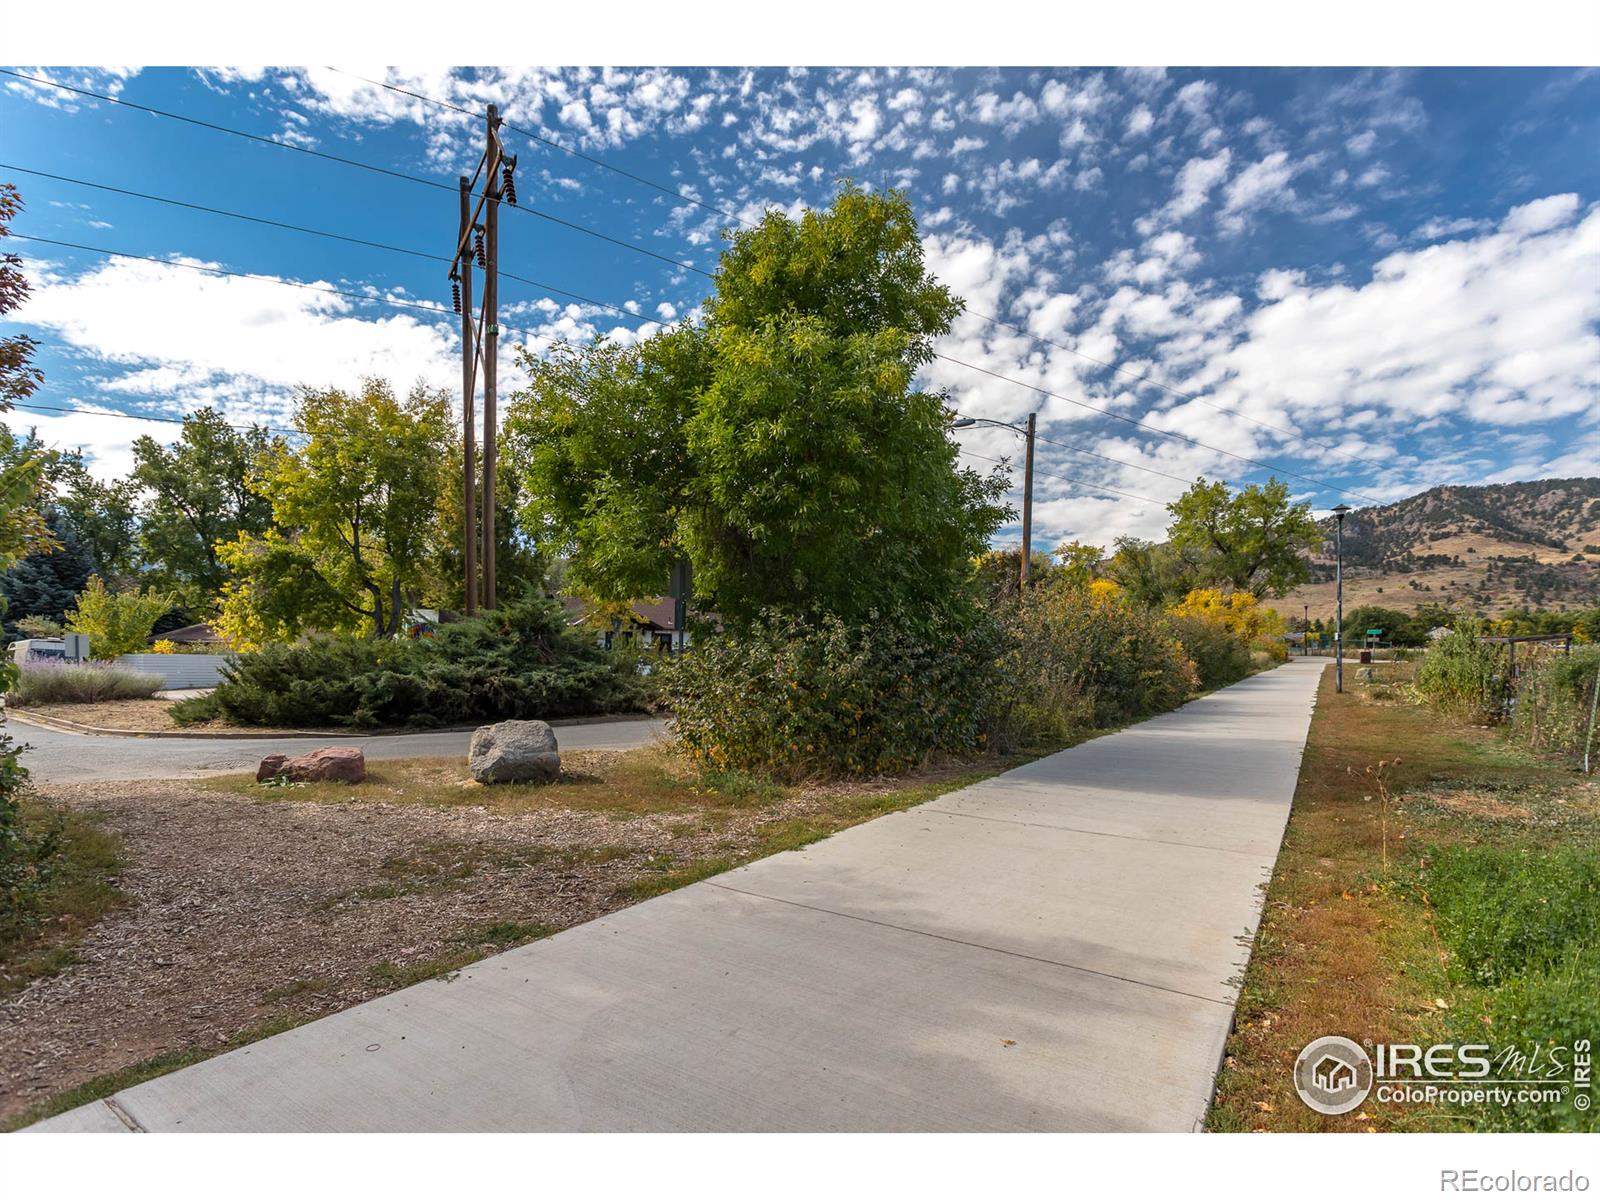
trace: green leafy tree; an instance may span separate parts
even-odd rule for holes
[[[1310,577],[1306,553],[1322,544],[1323,535],[1310,514],[1309,504],[1291,502],[1286,484],[1276,479],[1231,493],[1225,483],[1200,480],[1167,508],[1174,518],[1169,530],[1169,543],[1177,554],[1192,565],[1201,584],[1228,587],[1278,597]]]
[[[1134,602],[1154,608],[1167,608],[1179,602],[1200,583],[1194,564],[1179,554],[1171,545],[1130,537],[1116,539],[1114,552],[1101,567],[1106,577],[1119,584]]]
[[[417,603],[436,557],[434,514],[439,502],[448,445],[448,408],[444,395],[418,387],[403,401],[382,380],[370,380],[355,394],[336,389],[304,391],[297,408],[294,425],[308,440],[298,449],[280,441],[265,457],[253,486],[270,504],[275,528],[262,535],[245,532],[219,549],[220,561],[235,575],[224,587],[221,621],[223,634],[239,649],[313,628],[390,637],[397,632],[406,609]]]
[[[31,550],[46,548],[51,544],[40,507],[48,458],[32,439],[17,439],[4,425],[0,425],[0,571]],[[10,411],[16,403],[31,397],[43,379],[42,373],[31,361],[36,342],[25,334],[0,336],[0,412]],[[0,319],[23,304],[31,290],[17,255],[3,252],[0,256]],[[23,208],[19,192],[12,183],[0,183],[0,242],[9,235],[11,221]]]
[[[138,483],[131,477],[103,483],[91,474],[80,449],[54,455],[47,474],[51,495],[49,504],[56,526],[70,533],[92,561],[93,571],[116,586],[131,586],[139,572],[139,527],[137,508]]]
[[[1104,556],[1101,547],[1073,541],[1058,546],[1054,553],[1060,564],[1060,573],[1067,585],[1075,587],[1085,587],[1102,573]]]
[[[738,624],[769,608],[820,609],[852,621],[893,612],[909,620],[964,588],[988,537],[1004,518],[1002,479],[958,468],[943,397],[915,389],[913,379],[960,303],[928,274],[910,205],[901,193],[869,193],[846,185],[830,207],[793,220],[777,212],[735,236],[720,265],[704,328],[681,327],[627,348],[605,342],[543,362],[524,356],[532,384],[513,399],[509,427],[527,490],[528,531],[552,554],[567,554],[569,585],[605,600],[661,593],[674,561],[689,560],[699,603]]]
[[[155,577],[180,591],[190,604],[203,608],[213,604],[228,575],[218,546],[239,537],[264,535],[272,522],[272,502],[251,486],[252,469],[274,445],[264,429],[236,430],[214,409],[200,408],[185,418],[178,442],[167,447],[144,435],[134,443],[135,468],[131,479],[148,495],[140,515],[142,555]]]
[[[89,652],[94,658],[109,659],[124,654],[146,652],[150,635],[156,621],[174,606],[175,596],[149,587],[141,591],[111,592],[98,576],[91,576],[86,588],[77,598],[75,608],[66,614],[66,629],[89,636]]]
[[[980,596],[992,602],[1015,596],[1020,588],[1020,571],[1021,553],[1020,548],[988,550],[974,561],[974,572]],[[1030,557],[1030,586],[1035,588],[1047,585],[1060,568],[1048,554],[1034,550]]]

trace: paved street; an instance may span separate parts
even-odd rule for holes
[[[31,747],[22,760],[37,781],[46,782],[169,778],[254,769],[262,757],[272,752],[302,753],[319,745],[358,746],[370,760],[466,754],[472,731],[428,732],[363,738],[287,737],[283,738],[223,739],[144,738],[75,734],[11,721],[6,728],[14,739]],[[575,749],[628,748],[648,743],[665,730],[665,721],[643,718],[557,726],[556,733],[560,747]]]
[[[1194,1130],[1203,1118],[1232,1017],[1236,986],[1284,830],[1322,663],[1295,662],[1148,721],[792,853],[781,854],[484,961],[452,978],[412,987],[87,1105],[35,1128],[120,1130]]]

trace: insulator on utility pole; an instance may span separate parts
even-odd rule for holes
[[[478,267],[485,270],[487,266],[484,227],[478,226],[474,230],[474,254]]]
[[[512,156],[504,164],[502,170],[502,193],[506,201],[513,206],[517,206],[517,197],[514,178],[516,159]]]
[[[460,285],[458,280],[453,279],[451,284],[453,313],[460,314],[462,310],[461,293]]]

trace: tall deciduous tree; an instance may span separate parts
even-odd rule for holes
[[[1287,486],[1276,478],[1231,494],[1226,484],[1201,480],[1167,508],[1174,518],[1168,534],[1171,546],[1194,566],[1201,583],[1247,590],[1256,594],[1280,596],[1310,576],[1305,554],[1322,544],[1323,538],[1306,503],[1291,502]]]
[[[141,515],[140,541],[145,561],[155,577],[181,591],[189,604],[208,607],[213,604],[227,576],[218,546],[241,535],[262,536],[271,525],[272,502],[251,488],[251,473],[273,443],[264,429],[236,430],[215,409],[201,408],[185,418],[178,442],[167,447],[144,435],[134,443],[135,467],[132,478],[147,495]]]
[[[224,587],[221,626],[228,639],[241,648],[296,634],[309,627],[393,637],[408,607],[417,603],[436,555],[432,537],[449,439],[449,414],[444,395],[419,388],[400,401],[384,381],[370,379],[360,392],[306,390],[299,401],[294,426],[308,440],[299,448],[280,442],[268,453],[253,486],[269,502],[276,528],[263,535],[244,533],[218,552],[234,576]]]
[[[139,557],[138,485],[132,477],[103,482],[90,473],[81,450],[58,453],[47,472],[51,493],[50,506],[58,529],[68,530],[93,561],[92,571],[114,587],[130,586],[138,573]]]
[[[681,327],[627,348],[605,343],[543,362],[527,358],[532,384],[512,400],[510,427],[528,486],[529,530],[555,554],[570,553],[569,583],[602,599],[619,600],[663,592],[674,560],[690,560],[700,601],[736,623],[769,607],[814,608],[857,620],[873,612],[910,620],[960,591],[990,533],[1004,517],[1001,481],[959,468],[942,397],[915,389],[913,379],[961,305],[927,272],[914,219],[905,196],[846,186],[830,207],[795,220],[772,212],[757,227],[737,233],[722,260],[703,328]]]
[[[0,424],[0,571],[31,550],[48,548],[51,543],[40,505],[48,456],[30,440],[18,439]],[[0,337],[0,413],[12,410],[15,403],[28,399],[42,382],[42,373],[31,361],[36,342],[24,333]],[[31,290],[17,254],[0,252],[0,318],[21,306]],[[10,222],[22,209],[21,195],[12,183],[0,183],[0,242],[10,233]]]

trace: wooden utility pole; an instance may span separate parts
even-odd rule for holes
[[[1036,413],[1030,412],[1027,418],[1026,429],[1025,474],[1021,539],[1020,587],[1025,591],[1029,584],[1031,572],[1031,533],[1034,463],[1036,432]]]
[[[497,607],[496,525],[498,292],[498,211],[501,203],[517,204],[513,173],[518,159],[504,154],[499,133],[501,122],[496,105],[487,106],[485,150],[471,178],[460,176],[460,212],[457,243],[449,268],[456,306],[462,316],[464,453],[463,460],[465,600],[467,615],[474,615],[480,603],[490,609]],[[481,487],[474,486],[478,447],[475,443],[474,394],[480,365],[484,384]],[[483,292],[475,323],[472,284],[474,259],[484,274]],[[473,190],[480,177],[485,181],[474,205]]]
[[[464,514],[465,605],[466,616],[475,616],[478,602],[476,448],[474,421],[474,397],[476,381],[472,311],[473,283],[471,254],[463,254],[458,259],[459,291],[466,299],[460,305],[463,354],[463,405],[464,439],[463,474]],[[467,176],[460,176],[460,216],[458,247],[470,243],[471,221],[471,186]]]
[[[500,204],[502,155],[499,134],[500,121],[497,106],[489,104],[486,118],[485,233],[486,275],[484,289],[484,353],[483,514],[483,581],[485,606],[491,609],[497,608],[496,552],[497,366],[498,332],[498,212]]]

